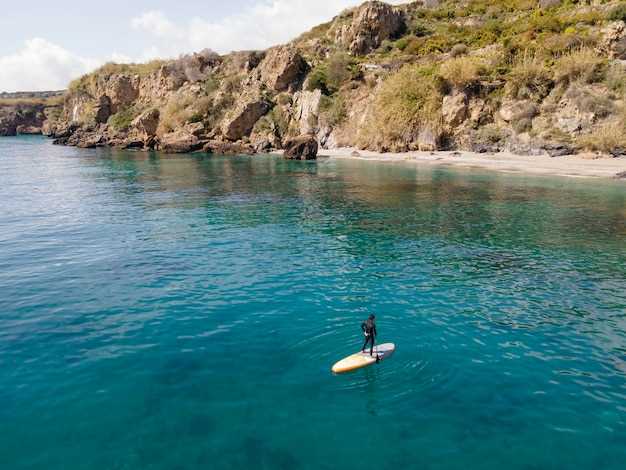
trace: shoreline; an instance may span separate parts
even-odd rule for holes
[[[404,153],[383,153],[352,148],[321,149],[317,157],[326,157],[334,159],[348,159],[389,163],[400,162],[485,169],[507,173],[542,175],[549,176],[561,176],[579,178],[606,178],[626,181],[626,157],[606,158],[582,154],[557,157],[541,156],[521,156],[505,152],[481,154],[463,151],[448,151],[426,152],[413,151]]]
[[[471,169],[480,169],[512,174],[521,174],[575,178],[609,179],[617,181],[626,181],[626,156],[616,157],[604,157],[593,154],[578,154],[555,157],[546,155],[530,156],[518,155],[507,152],[491,153],[478,153],[466,151],[436,151],[428,152],[424,151],[394,152],[385,153],[348,147],[340,147],[333,149],[320,149],[316,157],[321,158],[380,162],[383,163],[409,163],[456,167]],[[283,150],[275,150],[268,153],[272,155],[283,155]],[[50,137],[40,135],[45,138]]]

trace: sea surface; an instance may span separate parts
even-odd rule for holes
[[[177,156],[57,147],[40,137],[0,138],[0,468],[9,470],[358,469],[581,469],[624,470],[626,463],[626,184],[615,181],[541,177],[439,167],[321,159],[317,162],[288,162],[275,157]],[[344,376],[332,376],[331,364],[361,347],[360,324],[371,313],[377,313],[380,341],[397,343],[396,355],[382,364]]]

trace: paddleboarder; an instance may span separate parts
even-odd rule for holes
[[[364,354],[369,343],[370,346],[370,356],[373,357],[373,350],[375,345],[375,341],[377,334],[376,326],[375,321],[375,315],[371,314],[368,319],[361,324],[361,328],[363,332],[365,337],[365,341],[362,348],[362,351]]]

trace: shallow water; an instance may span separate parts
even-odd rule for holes
[[[286,162],[273,157],[227,158],[197,155],[163,157],[137,153],[55,147],[42,138],[0,138],[0,464],[6,469],[359,469],[363,468],[482,469],[623,469],[626,458],[626,186],[620,182],[522,176],[414,165],[325,160],[316,163]],[[383,364],[345,376],[330,375],[331,364],[360,347],[359,324],[371,312],[377,312],[380,340],[397,343],[396,356]]]

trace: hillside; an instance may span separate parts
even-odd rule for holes
[[[323,147],[354,146],[365,149],[391,151],[453,149],[489,152],[504,150],[527,155],[542,154],[558,155],[587,151],[615,155],[626,154],[626,1],[496,0],[437,1],[429,0],[394,7],[375,0],[345,12],[288,43],[265,51],[239,52],[221,56],[207,50],[172,60],[130,65],[109,64],[73,82],[64,98],[63,112],[46,123],[46,132],[56,138],[58,143],[88,147],[110,145],[128,148],[152,148],[170,152],[207,151],[252,153],[282,148],[286,139],[303,134],[312,134]]]

